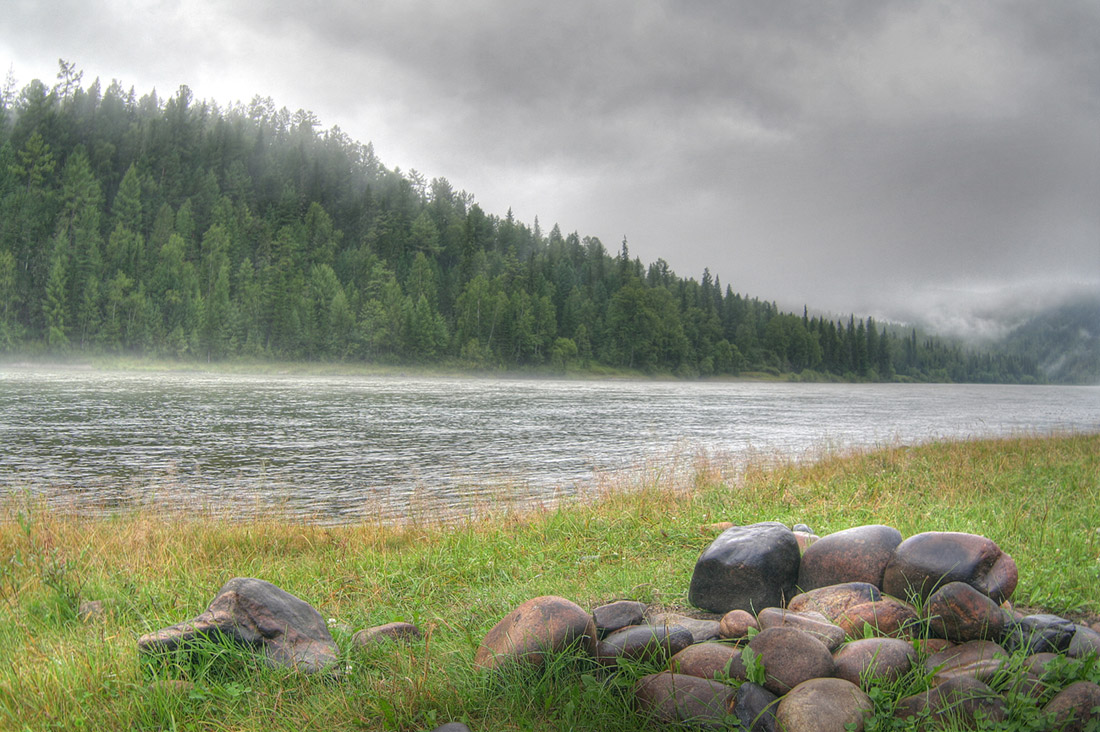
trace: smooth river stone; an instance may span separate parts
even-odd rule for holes
[[[1100,685],[1087,681],[1079,681],[1069,685],[1056,694],[1044,708],[1043,712],[1054,716],[1052,729],[1056,729],[1062,732],[1084,732],[1090,728],[1094,730],[1100,727],[1097,723],[1100,718]]]
[[[612,667],[616,666],[620,658],[646,663],[666,663],[673,655],[694,643],[690,631],[679,626],[662,626],[638,625],[621,629],[608,635],[596,645],[596,659],[605,666]]]
[[[901,533],[895,528],[883,525],[864,525],[829,534],[816,540],[805,551],[802,558],[797,585],[803,592],[827,586],[853,582],[866,582],[881,589],[886,566],[893,557],[894,550],[902,541]]]
[[[930,656],[925,660],[924,667],[927,672],[933,675],[936,680],[944,680],[965,677],[987,682],[1003,669],[1009,658],[1008,653],[999,645],[991,641],[979,640],[953,646]]]
[[[849,642],[834,653],[834,661],[837,667],[837,676],[859,685],[865,680],[891,683],[895,682],[909,672],[918,661],[918,655],[911,643],[895,638],[869,638]]]
[[[590,655],[594,653],[596,642],[596,632],[594,622],[590,614],[571,601],[557,596],[542,596],[526,601],[498,622],[486,635],[476,653],[474,663],[478,669],[493,670],[513,664],[541,666],[547,654],[558,653],[574,647]]]
[[[895,708],[895,718],[904,720],[928,715],[924,725],[918,729],[942,729],[948,719],[961,722],[963,729],[970,729],[979,715],[992,722],[999,722],[1005,719],[1007,711],[1004,699],[984,683],[968,677],[959,677],[949,679],[926,691],[899,700]],[[953,730],[957,727],[946,727]]]
[[[983,536],[954,532],[926,532],[909,537],[898,545],[884,573],[882,588],[887,594],[904,599],[915,597],[922,603],[941,586],[953,582],[965,582],[1000,604],[1010,599],[1017,583],[1018,575],[1015,561],[1000,549],[995,542]]]
[[[696,562],[689,588],[688,599],[691,604],[711,612],[724,614],[735,609],[757,612],[766,607],[782,607],[794,593],[800,559],[798,543],[790,529],[777,522],[764,522],[746,526],[736,526],[726,530],[707,547]]]
[[[619,600],[598,607],[593,610],[592,614],[597,632],[600,637],[628,626],[642,624],[647,605],[641,601]]]
[[[787,732],[859,732],[864,729],[866,718],[872,713],[874,705],[870,697],[852,682],[838,678],[814,678],[803,682],[792,689],[780,700],[776,715],[779,728]]]
[[[746,645],[758,658],[764,669],[765,674],[764,687],[776,695],[783,695],[802,682],[812,678],[831,677],[836,676],[836,667],[829,649],[817,638],[801,630],[781,626],[762,630]],[[742,651],[742,663],[746,652]]]
[[[986,595],[964,582],[953,582],[942,586],[928,598],[924,607],[924,615],[928,620],[931,633],[956,643],[987,639],[1001,640],[1008,618],[1006,611]]]
[[[879,588],[869,583],[856,582],[827,586],[799,594],[792,598],[786,609],[796,612],[818,611],[834,623],[854,606],[882,599],[882,593]]]
[[[881,600],[857,605],[849,608],[835,621],[851,638],[863,638],[869,627],[871,633],[877,636],[910,637],[919,624],[919,616],[915,608],[893,597],[883,596]]]
[[[792,627],[808,633],[822,641],[831,652],[835,651],[845,641],[845,632],[839,626],[829,622],[824,618],[819,619],[791,611],[778,608],[766,608],[760,612],[757,618],[759,624],[762,629],[773,627]]]
[[[709,679],[722,678],[744,678],[744,669],[739,660],[741,649],[728,643],[710,642],[691,644],[677,653],[670,660],[670,668],[675,672]]]

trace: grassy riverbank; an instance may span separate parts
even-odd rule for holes
[[[466,721],[473,730],[631,729],[624,695],[563,670],[513,685],[491,684],[470,669],[475,647],[488,628],[517,604],[535,595],[558,594],[589,608],[622,597],[683,608],[694,560],[715,535],[701,527],[715,521],[808,523],[820,534],[868,523],[889,523],[906,535],[932,529],[984,533],[1015,557],[1021,573],[1015,602],[1059,613],[1100,614],[1100,434],[886,448],[853,456],[827,456],[807,465],[760,463],[741,471],[700,461],[689,478],[672,480],[655,472],[641,485],[612,485],[594,502],[523,514],[497,513],[456,526],[437,526],[424,519],[404,526],[367,525],[324,527],[277,519],[236,522],[213,513],[165,515],[144,510],[91,521],[48,509],[26,496],[7,497],[0,513],[0,659],[0,729],[293,730],[429,729],[452,718]],[[328,619],[343,649],[354,630],[395,620],[415,621],[427,639],[347,656],[348,673],[338,682],[259,668],[246,656],[186,669],[151,668],[136,655],[137,635],[196,616],[228,578],[241,575],[267,579],[313,604]],[[83,600],[105,600],[106,614],[87,623],[76,616]],[[195,683],[187,692],[149,685],[165,678],[187,678]]]

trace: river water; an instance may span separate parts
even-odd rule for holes
[[[738,462],[775,456],[806,457],[826,451],[926,442],[935,439],[1100,431],[1100,387],[529,380],[414,377],[271,376],[169,372],[106,372],[97,370],[0,366],[0,493],[30,491],[70,510],[101,512],[136,505],[183,508],[199,506],[240,516],[277,510],[322,522],[462,513],[506,503],[520,507],[552,502],[640,472],[672,478],[702,458]]]

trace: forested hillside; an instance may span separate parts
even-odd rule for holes
[[[0,108],[0,352],[39,354],[133,353],[184,359],[254,358],[422,363],[478,368],[583,368],[597,365],[690,376],[760,371],[854,378],[977,381],[1041,381],[1036,359],[972,351],[910,331],[892,332],[868,318],[833,319],[781,312],[773,304],[738,293],[706,270],[699,279],[680,277],[661,259],[647,266],[630,255],[626,240],[609,249],[599,239],[483,211],[469,193],[454,190],[447,180],[384,167],[369,145],[352,140],[338,128],[323,129],[313,113],[279,109],[266,97],[224,108],[195,100],[185,86],[166,99],[97,80],[85,86],[81,74],[63,61],[55,84],[7,85]]]

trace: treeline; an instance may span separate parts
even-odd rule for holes
[[[868,318],[839,320],[780,312],[772,303],[738,294],[706,270],[699,280],[677,276],[662,259],[646,266],[630,255],[626,240],[610,253],[598,238],[549,229],[490,214],[444,180],[384,167],[372,150],[334,127],[323,131],[313,113],[276,108],[268,97],[224,108],[195,100],[185,86],[166,99],[96,80],[86,87],[74,66],[63,62],[53,87],[35,79],[17,92],[10,80],[0,97],[0,351],[39,353],[133,353],[184,359],[252,358],[437,363],[483,368],[538,366],[560,369],[605,366],[684,375],[734,374],[749,371],[857,378],[974,381],[1033,381],[1041,378],[1035,363],[991,353],[974,353],[932,338],[889,331]]]

